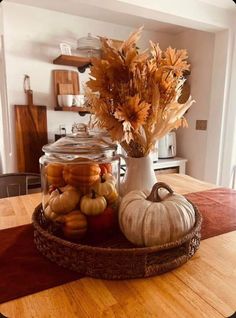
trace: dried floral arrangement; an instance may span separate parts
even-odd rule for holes
[[[126,152],[128,156],[135,157],[142,157],[147,155],[151,151],[157,140],[161,138],[168,132],[181,126],[187,126],[187,122],[183,116],[184,114],[194,101],[190,98],[185,104],[179,104],[178,99],[181,94],[183,84],[185,80],[183,76],[184,72],[189,70],[190,66],[187,62],[187,51],[168,48],[163,52],[158,45],[150,41],[150,49],[140,53],[137,48],[137,42],[141,35],[142,27],[139,30],[131,34],[129,38],[118,48],[112,47],[112,42],[105,38],[101,38],[103,54],[102,59],[94,59],[91,69],[91,77],[87,84],[88,89],[86,93],[88,101],[91,106],[92,112],[95,116],[94,124],[107,130],[113,140],[118,141]]]

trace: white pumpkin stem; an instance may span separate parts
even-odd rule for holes
[[[160,188],[164,188],[165,189],[171,194],[175,193],[174,192],[170,187],[170,186],[163,182],[157,182],[152,188],[151,192],[147,198],[145,199],[153,202],[161,202],[162,200],[162,198],[160,197],[158,192]]]

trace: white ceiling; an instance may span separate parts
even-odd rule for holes
[[[199,0],[202,2],[212,5],[223,8],[229,10],[236,10],[236,5],[233,0]]]
[[[187,29],[182,26],[178,26],[174,24],[159,22],[155,20],[144,18],[137,15],[125,14],[124,13],[120,14],[118,10],[110,9],[109,5],[105,6],[101,6],[97,5],[97,0],[38,0],[6,0],[3,2],[13,2],[21,4],[53,10],[69,14],[80,16],[113,23],[130,26],[136,28],[144,25],[145,29],[168,33],[171,34],[177,34]],[[226,10],[236,10],[236,6],[233,0],[197,0],[201,2],[219,7]],[[102,1],[108,1],[109,4],[117,2],[112,0],[99,0]]]
[[[96,6],[92,5],[93,1],[86,1],[88,2],[77,0],[13,0],[5,0],[5,2],[10,2],[48,9],[57,11],[69,14],[76,15],[93,19],[98,20],[134,27],[136,28],[144,25],[146,30],[152,30],[172,34],[177,34],[185,30],[187,28],[173,24],[161,22],[154,20],[136,16],[134,15],[130,15],[113,11]]]

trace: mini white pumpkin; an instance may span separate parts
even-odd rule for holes
[[[51,193],[50,196],[48,203],[49,203],[50,208],[54,213],[59,214],[65,214],[70,212],[75,209],[75,208],[79,202],[80,198],[80,193],[77,191],[78,190],[70,185],[68,185],[62,188],[58,188]]]
[[[115,186],[116,182],[116,180],[111,174],[107,173],[102,176],[101,176],[98,182],[97,181],[93,187],[96,193],[102,196],[104,196],[108,203],[112,203],[117,200],[118,196],[118,193]]]
[[[81,212],[85,214],[86,215],[98,215],[102,213],[106,208],[107,206],[107,202],[104,196],[103,196],[96,194],[94,190],[91,190],[91,193],[85,195],[81,198],[80,207]]]
[[[135,190],[130,192],[124,196],[121,202],[119,210],[119,222],[121,230],[128,240],[134,244],[140,246],[151,246],[160,245],[174,241],[182,237],[189,232],[195,223],[195,212],[192,205],[184,196],[174,193],[172,189],[164,183],[160,182],[154,185],[149,196],[139,190]],[[158,191],[162,188],[166,189],[168,192],[165,191],[165,196],[160,197]]]
[[[55,213],[55,212],[51,210],[50,206],[49,205],[45,208],[44,213],[45,217],[48,219],[55,221],[59,216],[59,215]]]

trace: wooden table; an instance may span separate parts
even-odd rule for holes
[[[88,278],[84,278],[70,283],[21,298],[0,305],[0,312],[9,318],[28,317],[52,318],[63,317],[67,318],[100,317],[133,317],[137,318],[148,317],[176,317],[187,318],[192,317],[201,318],[228,317],[236,311],[236,231],[202,241],[200,249],[190,261],[179,268],[163,275],[150,278],[121,281],[111,281]],[[41,198],[39,193],[30,195],[0,200],[0,228],[6,228],[30,222],[30,218],[35,206],[39,203]],[[214,188],[214,185],[205,183],[187,176],[177,175],[162,175],[158,176],[159,181],[163,181],[171,185],[178,192],[183,193],[194,192]]]

